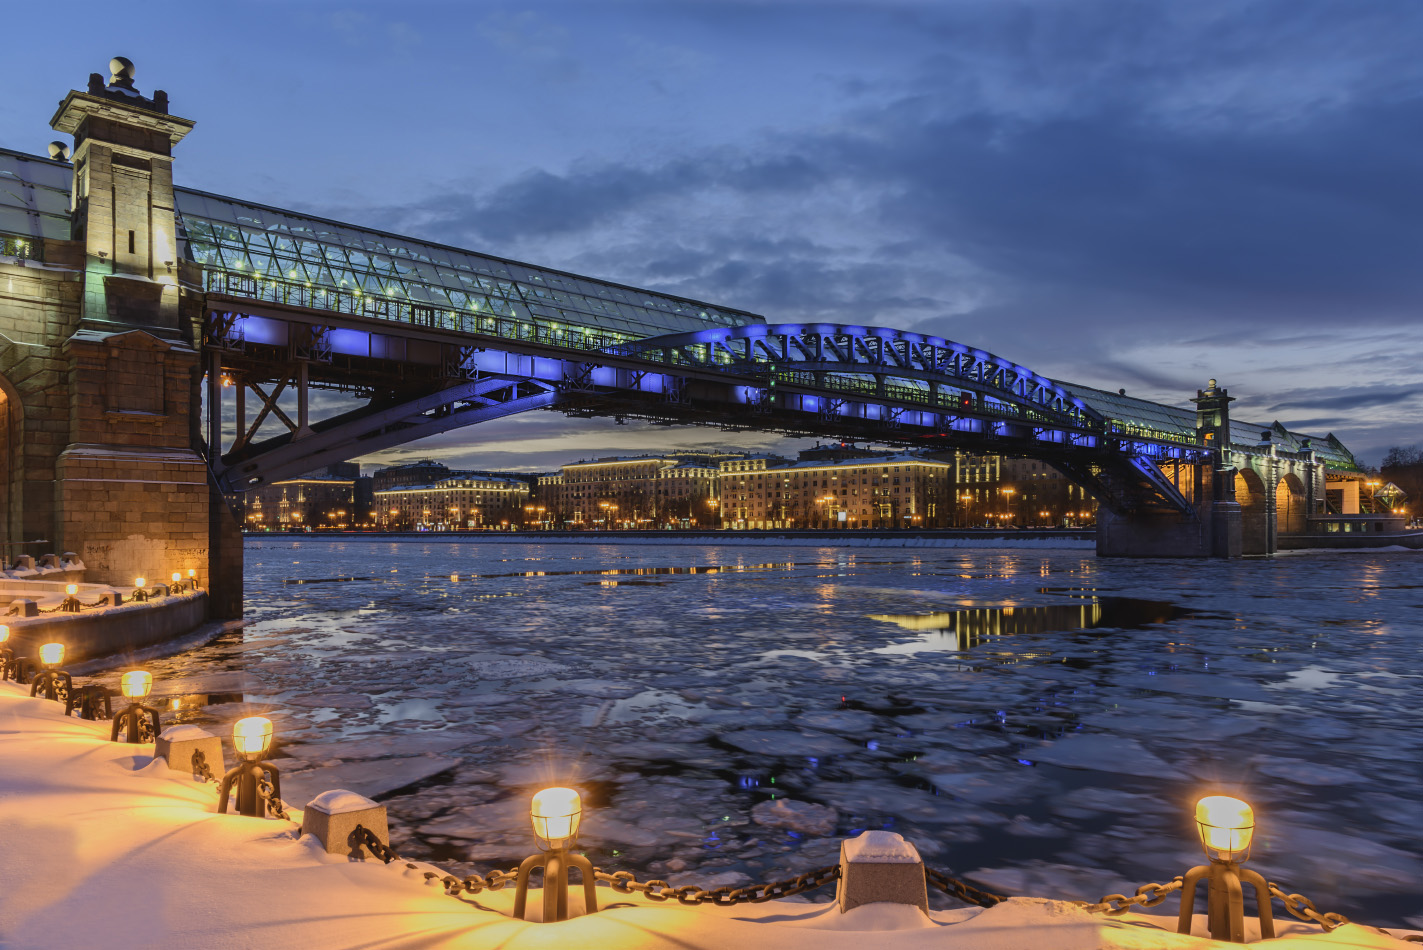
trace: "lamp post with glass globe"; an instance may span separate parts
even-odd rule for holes
[[[531,806],[531,819],[541,853],[530,856],[521,863],[516,880],[516,895],[513,917],[523,919],[526,911],[529,880],[532,871],[540,866],[544,869],[543,906],[542,919],[545,923],[568,920],[568,872],[570,868],[580,869],[584,888],[586,914],[597,912],[596,881],[591,863],[586,857],[571,852],[581,820],[581,799],[577,791],[569,788],[556,787],[542,790],[534,796]]]
[[[120,732],[124,733],[126,743],[151,743],[160,732],[159,711],[142,703],[151,691],[153,683],[152,674],[146,671],[136,670],[124,673],[121,679],[121,692],[131,703],[114,718],[111,730],[111,741],[119,741]]]
[[[237,813],[250,817],[265,817],[272,799],[280,799],[280,783],[279,768],[262,759],[270,749],[273,731],[272,722],[264,717],[249,717],[236,721],[233,730],[234,750],[242,761],[225,775],[220,785],[218,813],[227,814],[230,796],[235,792]],[[270,795],[263,795],[261,785],[268,780],[270,775]]]
[[[1245,943],[1243,892],[1243,883],[1255,888],[1261,940],[1275,937],[1268,884],[1258,872],[1240,867],[1249,856],[1255,825],[1252,807],[1241,800],[1224,796],[1210,796],[1201,799],[1196,805],[1196,824],[1203,849],[1210,859],[1210,864],[1193,868],[1184,876],[1177,933],[1189,935],[1191,931],[1196,887],[1204,878],[1208,883],[1207,908],[1210,936],[1214,940]]]

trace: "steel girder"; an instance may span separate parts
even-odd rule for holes
[[[538,380],[491,377],[450,387],[430,395],[387,408],[357,410],[313,426],[311,434],[299,438],[289,434],[249,446],[238,459],[227,458],[215,473],[225,491],[244,491],[261,484],[303,474],[323,466],[462,427],[529,410],[553,407],[560,395],[551,384]]]
[[[750,376],[811,374],[810,379],[831,389],[836,376],[872,377],[881,388],[886,380],[899,379],[928,384],[934,394],[941,385],[960,393],[975,393],[1023,410],[1035,418],[1074,428],[1102,431],[1106,426],[1106,419],[1059,385],[1025,367],[985,351],[936,337],[888,328],[832,324],[776,324],[710,329],[689,333],[666,335],[608,348],[609,353]]]

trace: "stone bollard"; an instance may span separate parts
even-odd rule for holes
[[[123,605],[123,596],[120,592],[115,590],[102,595],[101,599],[104,606],[110,607]]]
[[[863,904],[885,902],[914,905],[927,914],[928,910],[926,878],[922,860],[916,848],[897,833],[876,830],[864,832],[855,838],[841,841],[841,876],[837,889],[837,899],[842,913]]]
[[[386,807],[354,792],[339,789],[323,792],[310,801],[303,812],[302,833],[317,836],[327,853],[361,857],[370,854],[369,848],[353,840],[352,836],[357,825],[361,825],[376,835],[382,844],[389,846],[388,824]]]
[[[23,554],[16,557],[12,568],[17,571],[27,570],[32,571],[35,569],[35,561],[33,556]]]
[[[24,598],[18,598],[11,601],[9,605],[12,614],[21,617],[39,617],[39,610],[37,602],[32,599]]]
[[[221,738],[194,724],[169,725],[155,740],[155,758],[163,758],[170,770],[192,771],[192,759],[194,751],[201,750],[214,777],[220,778],[226,770]]]
[[[43,568],[61,569],[57,554],[49,553],[41,556],[39,560],[39,566]]]

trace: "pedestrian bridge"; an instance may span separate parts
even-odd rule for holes
[[[223,594],[221,579],[240,567],[241,544],[221,495],[447,431],[530,410],[871,441],[935,453],[968,451],[1042,458],[1085,487],[1104,505],[1098,544],[1103,554],[1218,555],[1273,550],[1281,510],[1289,523],[1326,512],[1330,479],[1354,478],[1359,468],[1339,440],[1231,418],[1231,396],[1212,382],[1183,409],[1051,378],[971,343],[877,325],[795,322],[532,265],[174,185],[173,150],[195,124],[169,113],[166,93],[142,94],[127,60],[114,59],[108,79],[97,73],[62,101],[51,126],[74,141],[53,143],[49,157],[0,150],[0,541],[48,537],[83,556],[95,580],[123,582],[118,570],[164,576],[177,557],[210,561],[214,603],[240,607],[240,592]],[[321,390],[345,395],[340,411],[321,413]]]

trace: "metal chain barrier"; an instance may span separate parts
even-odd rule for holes
[[[986,908],[994,906],[1006,900],[1006,896],[995,894],[981,889],[934,869],[926,867],[925,874],[928,885],[963,902]]]
[[[217,784],[218,780],[215,776],[206,760],[204,752],[200,749],[195,749],[191,758],[191,766],[194,778]]]
[[[279,819],[286,820],[296,824],[295,820],[286,812],[284,804],[279,796],[275,793],[272,781],[264,773],[258,784],[258,796],[266,802],[268,810]]]
[[[1318,911],[1312,901],[1300,894],[1287,894],[1279,886],[1272,882],[1267,882],[1267,887],[1272,897],[1281,900],[1287,911],[1298,919],[1319,923],[1327,933],[1341,925],[1350,923],[1349,919],[1338,913],[1322,913]]]
[[[594,879],[610,883],[614,891],[621,893],[641,892],[652,901],[664,901],[675,898],[678,902],[687,905],[710,903],[717,906],[732,906],[743,903],[760,903],[809,891],[839,879],[841,867],[837,864],[807,872],[794,878],[743,887],[722,886],[708,890],[692,885],[673,887],[666,881],[656,879],[639,883],[631,872],[621,871],[610,874],[594,868]]]
[[[1164,902],[1169,895],[1183,887],[1183,876],[1177,876],[1171,882],[1164,884],[1147,883],[1137,888],[1135,896],[1129,897],[1123,894],[1112,894],[1104,896],[1099,902],[1092,904],[1082,901],[1071,902],[1090,913],[1100,913],[1110,916],[1120,916],[1135,906],[1154,907]]]
[[[477,894],[484,890],[492,891],[502,889],[505,885],[515,883],[518,876],[518,869],[512,869],[507,871],[496,870],[491,872],[487,878],[474,873],[461,879],[449,874],[441,875],[437,872],[427,871],[424,876],[427,881],[439,879],[444,886],[446,894],[457,897],[460,893]]]
[[[674,899],[685,905],[733,906],[744,903],[760,903],[817,889],[841,878],[840,865],[829,865],[791,878],[738,888],[727,885],[705,890],[693,884],[674,887],[659,878],[640,883],[630,871],[605,872],[595,867],[594,879],[610,884],[613,891],[625,894],[640,893],[653,901],[662,902]],[[1178,876],[1165,884],[1147,883],[1137,888],[1134,896],[1108,894],[1095,903],[1071,901],[1087,912],[1119,917],[1135,907],[1153,908],[1183,887],[1183,876]],[[424,872],[426,881],[440,880],[449,896],[499,890],[517,880],[518,869],[492,871],[488,876],[472,874],[462,878],[433,871]],[[1283,903],[1287,911],[1297,919],[1317,923],[1327,932],[1351,921],[1342,914],[1319,912],[1313,902],[1299,893],[1287,893],[1273,882],[1266,882],[1270,895]],[[966,903],[987,908],[1005,901],[1008,897],[985,891],[935,869],[925,867],[927,885]],[[352,833],[353,844],[363,845],[386,865],[403,859],[366,827],[358,824]],[[259,793],[276,817],[293,822],[268,778],[258,783]],[[194,750],[191,761],[194,779],[217,783],[202,750]],[[1402,941],[1423,944],[1423,935],[1399,936]]]
[[[355,845],[363,845],[386,864],[400,859],[399,855],[387,845],[382,842],[376,834],[359,823],[350,835]]]

